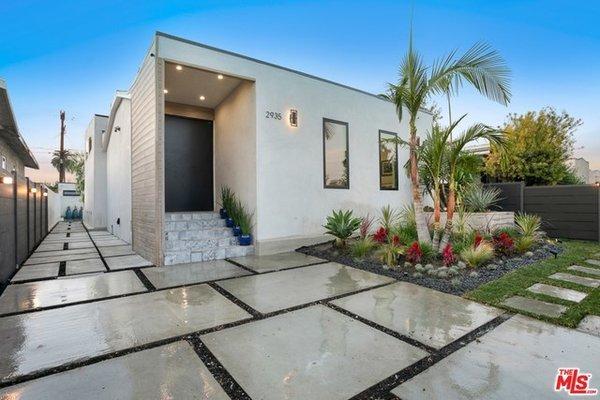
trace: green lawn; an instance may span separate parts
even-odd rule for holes
[[[557,259],[551,258],[521,268],[465,294],[467,298],[502,308],[507,308],[500,304],[503,300],[514,295],[519,295],[553,303],[562,304],[570,308],[559,318],[550,318],[531,314],[523,313],[539,319],[570,327],[576,327],[579,321],[588,314],[600,315],[600,288],[594,289],[579,285],[546,278],[556,272],[567,272],[571,274],[592,277],[588,275],[574,271],[567,271],[567,267],[575,264],[590,267],[595,267],[585,263],[585,259],[600,259],[600,244],[593,242],[566,240],[563,242],[564,252],[559,255]],[[589,293],[587,297],[579,304],[529,292],[525,289],[537,282],[563,287]]]

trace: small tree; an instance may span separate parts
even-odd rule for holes
[[[507,121],[502,130],[506,132],[506,143],[504,147],[492,145],[486,162],[485,169],[487,175],[505,181],[523,181],[528,185],[551,185],[571,182],[572,174],[565,162],[572,156],[574,141],[574,131],[582,124],[581,120],[574,118],[564,111],[559,114],[552,108],[548,107],[537,112],[531,111],[522,115],[510,114]]]

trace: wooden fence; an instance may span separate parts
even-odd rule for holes
[[[500,189],[502,198],[497,208],[506,211],[519,211],[538,215],[542,218],[544,230],[552,237],[600,241],[600,189],[594,185],[568,185],[546,186],[526,186],[521,182],[513,182],[509,183],[492,183],[484,185],[490,187],[496,187]]]
[[[48,198],[43,194],[47,189],[41,184],[32,182],[27,178],[16,178],[13,173],[13,184],[0,183],[0,286],[6,283],[15,271],[17,266],[26,260],[31,253],[46,235],[48,231]]]

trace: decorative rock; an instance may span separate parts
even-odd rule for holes
[[[526,257],[533,257],[534,255],[534,253],[530,251],[527,251],[525,254]]]
[[[415,278],[419,278],[423,277],[423,274],[420,272],[416,272],[412,274],[412,277]]]
[[[496,264],[492,263],[490,264],[488,264],[486,268],[489,270],[495,270],[499,267]]]
[[[450,282],[452,286],[460,286],[461,282],[461,279],[459,278],[453,278]]]
[[[473,271],[469,273],[469,277],[475,278],[479,276],[479,273],[475,271]]]
[[[439,269],[437,273],[437,276],[440,278],[446,278],[448,276],[448,272],[444,270]]]
[[[466,263],[462,261],[459,261],[457,264],[458,268],[462,269],[466,268]]]

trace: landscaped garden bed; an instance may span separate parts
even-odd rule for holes
[[[386,205],[377,219],[367,216],[362,218],[354,217],[351,211],[339,211],[328,217],[326,225],[327,233],[337,238],[333,241],[300,248],[300,252],[427,287],[451,294],[461,295],[514,270],[547,258],[556,256],[563,250],[558,242],[545,238],[540,229],[540,219],[534,215],[519,214],[515,216],[516,226],[507,226],[486,230],[479,227],[475,229],[467,223],[469,212],[461,210],[455,219],[450,233],[439,230],[435,233],[432,242],[418,242],[415,215],[413,209],[395,210]]]

